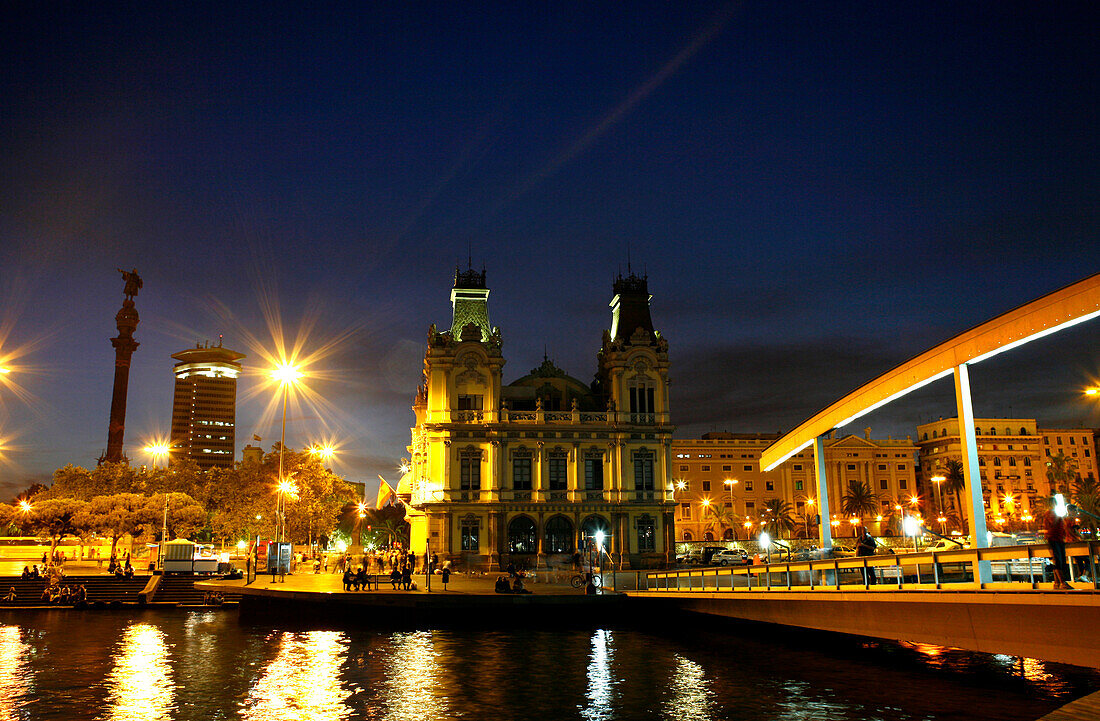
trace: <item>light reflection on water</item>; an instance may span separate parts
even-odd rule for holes
[[[1099,673],[1015,657],[971,654],[950,648],[795,637],[743,636],[736,629],[685,626],[654,634],[630,628],[554,630],[523,629],[403,631],[356,629],[341,631],[273,630],[239,625],[232,615],[220,612],[172,613],[150,611],[83,615],[52,612],[1,615],[0,631],[0,720],[231,719],[278,721],[293,719],[373,719],[379,721],[433,721],[440,719],[608,721],[639,718],[683,720],[804,721],[1034,719],[1079,696],[1100,689]]]
[[[30,687],[29,671],[26,667],[25,656],[31,648],[21,640],[21,629],[16,626],[2,626],[0,630],[0,719],[10,719],[18,717],[16,713],[17,706],[27,693]]]
[[[174,689],[169,662],[169,649],[165,641],[164,633],[154,625],[138,623],[126,629],[116,654],[116,663],[106,679],[108,692],[106,713],[105,718],[109,721],[129,721],[136,719],[155,721],[171,719],[174,703]]]
[[[712,718],[713,711],[711,683],[701,665],[677,653],[675,657],[675,665],[670,681],[672,696],[664,705],[665,717],[687,721],[702,721]]]
[[[383,718],[393,721],[422,721],[426,719],[441,719],[449,716],[447,699],[437,693],[435,686],[440,679],[440,671],[436,662],[437,656],[431,632],[421,631],[394,634],[391,641],[385,679],[387,712]]]
[[[592,634],[590,658],[587,669],[587,695],[588,703],[582,711],[582,717],[588,721],[603,721],[612,718],[614,685],[611,669],[611,663],[613,658],[612,631],[599,629]]]
[[[348,639],[339,631],[311,631],[303,633],[281,633],[276,657],[266,665],[250,691],[240,710],[241,717],[249,721],[286,721],[302,719],[332,720],[344,718],[349,710],[345,703],[349,693],[343,686],[340,670],[341,663],[346,653]]]

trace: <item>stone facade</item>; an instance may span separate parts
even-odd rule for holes
[[[760,453],[778,438],[779,434],[707,433],[700,439],[677,439],[673,441],[673,481],[677,511],[676,522],[679,541],[736,540],[756,537],[760,532],[768,500],[777,499],[788,502],[795,525],[791,538],[817,538],[819,506],[812,448],[798,453],[770,472],[760,471]],[[910,439],[871,439],[869,428],[863,437],[848,435],[827,440],[825,444],[833,536],[853,536],[858,527],[841,512],[842,497],[850,481],[867,482],[881,504],[882,516],[863,519],[876,536],[892,535],[891,520],[893,506],[908,501],[917,491],[915,468],[916,444]],[[732,510],[731,516],[713,513],[712,507]]]
[[[566,374],[547,358],[538,368],[507,385],[503,384],[504,359],[500,329],[489,325],[485,272],[456,272],[452,293],[453,319],[448,332],[429,327],[423,381],[416,393],[408,469],[398,484],[397,494],[409,507],[412,549],[421,554],[427,546],[442,556],[459,557],[469,566],[515,562],[528,567],[566,561],[576,550],[587,551],[596,532],[602,531],[613,560],[625,567],[649,567],[666,561],[674,537],[672,496],[669,490],[671,426],[668,393],[668,344],[652,327],[646,278],[632,275],[615,280],[611,331],[604,331],[595,380],[590,386]]]

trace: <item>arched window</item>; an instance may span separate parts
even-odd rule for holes
[[[689,542],[693,540],[692,532],[688,531],[684,531],[683,534],[683,540]]]
[[[938,437],[937,431],[935,430],[933,430],[932,434],[932,438],[934,439]]]
[[[1022,427],[1021,426],[1019,433],[1019,435],[1023,436],[1028,435],[1028,432],[1026,428]]]
[[[714,539],[713,533],[709,531],[708,531],[704,533],[703,541],[713,541]]]
[[[734,540],[734,534],[732,528],[726,528],[723,535],[723,540],[730,541]]]
[[[923,440],[927,441],[929,438],[929,436],[927,432],[926,431],[923,435]]]
[[[999,457],[995,457],[994,460],[994,466],[998,467],[1002,465],[1001,460]]]
[[[1004,435],[1008,436],[1012,435],[1011,429],[1006,427]]]
[[[548,553],[567,553],[573,551],[574,547],[573,540],[573,525],[566,517],[558,515],[548,520],[545,525],[544,538],[544,551]]]
[[[1014,457],[1010,457],[1008,465],[1011,467],[1016,467],[1017,465],[1016,459]]]
[[[1024,463],[1025,467],[1031,467],[1031,460],[1028,456],[1024,458]]]
[[[989,433],[989,435],[997,435],[997,433],[996,428],[992,427],[991,426]]]
[[[518,516],[511,521],[508,526],[509,546],[509,552],[518,554],[537,553],[537,536],[535,522],[527,516]]]
[[[979,459],[979,465],[982,466],[986,466],[986,462],[985,458],[980,456]]]

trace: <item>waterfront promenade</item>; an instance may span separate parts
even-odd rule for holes
[[[622,614],[625,597],[618,594],[584,595],[583,590],[559,583],[526,582],[530,594],[497,594],[493,585],[500,573],[483,576],[452,575],[446,592],[438,575],[433,577],[431,591],[427,590],[424,575],[414,575],[415,590],[395,590],[387,580],[378,587],[363,591],[344,591],[341,574],[288,574],[284,580],[273,581],[270,575],[262,575],[246,586],[243,580],[200,581],[195,584],[196,589],[241,593],[240,616],[243,621],[274,620],[324,626],[328,624],[415,625],[430,622],[440,624],[565,623],[590,623],[610,620]]]

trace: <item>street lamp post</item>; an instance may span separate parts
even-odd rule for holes
[[[283,544],[285,530],[285,506],[286,480],[284,474],[285,435],[289,390],[302,376],[301,371],[291,363],[282,363],[272,371],[271,377],[280,383],[283,395],[278,477],[279,487],[277,526],[277,543]]]
[[[730,518],[730,530],[734,533],[734,537],[736,538],[735,533],[733,530],[734,526],[733,522],[734,508],[734,500],[733,487],[740,482],[736,479],[725,479],[723,482],[729,492]]]
[[[928,479],[933,482],[936,490],[937,510],[938,515],[943,516],[943,509],[941,489],[941,485],[946,479],[946,477],[940,474],[933,476]]]

